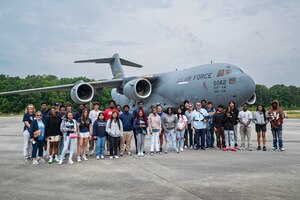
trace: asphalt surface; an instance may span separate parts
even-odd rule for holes
[[[283,133],[285,152],[270,151],[272,137],[269,129],[267,133],[267,142],[268,152],[254,150],[252,151],[224,152],[220,150],[208,150],[202,151],[186,150],[182,153],[178,154],[172,152],[166,155],[149,155],[149,139],[147,135],[146,148],[148,154],[143,158],[124,156],[117,160],[96,160],[92,158],[87,161],[72,165],[64,164],[60,166],[56,164],[46,164],[35,166],[25,161],[22,154],[23,144],[21,117],[4,118],[0,120],[0,200],[27,199],[137,199],[165,199],[169,200],[178,199],[268,199],[272,200],[283,199],[300,199],[300,120],[289,119],[285,121]],[[256,133],[252,130],[252,144],[256,149]]]

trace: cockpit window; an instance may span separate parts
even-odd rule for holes
[[[233,74],[243,74],[244,73],[241,69],[237,68],[235,69],[233,69]]]
[[[220,69],[219,71],[218,69],[217,77],[225,76],[224,75],[225,70],[224,69]]]
[[[228,75],[232,73],[232,70],[228,68],[227,68],[225,72],[225,75]]]

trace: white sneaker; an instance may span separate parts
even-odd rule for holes
[[[94,155],[94,151],[93,149],[90,153],[90,156],[93,156]]]
[[[114,156],[115,159],[119,159],[119,156]]]
[[[88,161],[88,160],[84,155],[83,159],[84,161]]]
[[[144,153],[142,151],[140,154],[141,157],[144,157]]]
[[[179,149],[177,147],[175,151],[177,152],[175,153],[179,153]]]
[[[106,158],[104,156],[100,156],[101,160],[102,159]]]
[[[53,160],[52,156],[51,156],[48,162],[48,164],[50,164],[54,161]]]
[[[285,151],[285,149],[284,148],[280,148],[280,151]]]
[[[96,159],[99,160],[101,158],[98,156],[96,156]]]
[[[39,163],[35,158],[32,163],[32,165],[39,165]]]
[[[183,148],[180,148],[180,151],[183,152]]]
[[[274,147],[272,147],[271,150],[274,151],[277,149]]]
[[[74,164],[74,162],[70,159],[68,162],[68,164]]]
[[[60,160],[56,157],[55,156],[54,161],[58,163]]]
[[[43,151],[43,157],[46,157],[48,155],[47,151]]]
[[[63,164],[63,160],[60,160],[58,163],[58,165],[62,165]]]
[[[40,164],[44,164],[46,162],[43,158],[38,161]]]
[[[187,145],[186,146],[185,144],[184,149],[187,149]]]
[[[79,155],[77,158],[77,162],[81,162],[81,157]]]
[[[193,146],[190,146],[190,150],[193,150]]]
[[[138,153],[138,157],[141,157],[141,153],[139,151]]]
[[[110,159],[113,159],[113,156],[110,156]]]

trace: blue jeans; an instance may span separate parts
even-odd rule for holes
[[[176,133],[174,133],[174,129],[166,130],[169,132],[167,133],[166,131],[164,132],[165,134],[166,141],[165,150],[163,151],[168,152],[170,144],[170,141],[172,141],[173,146],[173,150],[176,150]]]
[[[35,144],[32,144],[32,158],[36,158],[37,154],[37,150],[38,152],[38,157],[43,157],[43,149],[45,142],[44,140],[35,140]]]
[[[194,138],[193,129],[191,128],[191,124],[188,124],[188,128],[189,142],[189,146],[192,147],[194,146]]]
[[[205,135],[206,129],[195,129],[195,146],[198,150],[200,148],[204,149],[205,147]]]
[[[95,141],[96,143],[95,154],[96,158],[98,156],[105,156],[105,147],[106,139],[105,135],[104,137],[101,137],[97,136],[97,140]]]
[[[282,125],[281,125],[277,128],[273,128],[271,129],[273,137],[273,147],[275,147],[277,149],[279,145],[279,148],[283,148],[282,133]],[[278,144],[277,146],[277,142],[278,140]]]
[[[214,130],[210,128],[206,130],[206,147],[214,147]]]
[[[76,149],[77,143],[77,138],[70,138],[70,136],[66,136],[66,134],[64,134],[63,140],[64,144],[62,153],[61,154],[61,159],[64,159],[66,151],[68,150],[69,144],[70,146],[69,160],[72,160],[73,155],[74,151],[75,147]]]
[[[232,148],[230,149],[234,148],[235,143],[234,140],[234,130],[224,130],[225,141],[226,147],[227,148]]]
[[[185,129],[183,130],[177,130],[176,133],[176,138],[177,136],[176,140],[177,138],[176,143],[176,148],[180,149],[178,148],[183,148],[184,142]]]

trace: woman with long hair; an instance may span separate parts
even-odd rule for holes
[[[222,149],[224,150],[222,151],[226,151],[230,150],[234,152],[236,152],[237,151],[235,147],[234,134],[234,130],[235,116],[233,112],[231,107],[229,106],[228,106],[225,111],[223,122],[224,124],[224,131],[225,143],[226,147]]]
[[[181,109],[180,106],[177,110],[177,117],[178,121],[176,135],[176,147],[177,145],[176,151],[177,153],[182,152],[183,152],[184,141],[185,137],[184,139],[185,130],[187,125],[187,118],[183,113],[182,107]]]
[[[146,116],[144,110],[139,110],[134,121],[134,127],[137,140],[137,145],[138,157],[144,157],[144,149],[145,137],[147,134],[148,121]]]
[[[257,134],[257,139],[258,145],[257,150],[261,150],[261,135],[262,137],[263,147],[263,151],[266,151],[266,133],[267,129],[266,126],[269,120],[268,118],[269,118],[268,114],[265,109],[263,105],[258,105],[256,109],[256,112],[254,113],[253,120]]]
[[[154,153],[154,147],[155,149],[157,154],[160,154],[159,143],[159,135],[161,131],[161,118],[157,113],[157,107],[155,106],[153,107],[152,108],[152,113],[149,115],[148,120],[149,118],[149,123],[150,139],[151,143],[150,148],[150,155],[153,155]]]
[[[92,122],[89,116],[88,110],[83,110],[82,115],[78,120],[77,125],[78,129],[79,141],[78,148],[77,161],[80,162],[81,162],[81,151],[83,147],[83,152],[82,156],[83,160],[87,161],[88,159],[86,158],[88,141],[89,141],[89,137],[92,136]]]
[[[35,112],[36,112],[35,108],[33,104],[30,104],[26,107],[25,112],[23,118],[24,125],[23,134],[23,138],[24,144],[23,153],[25,157],[26,161],[31,161],[32,157],[31,158],[32,152],[32,144],[30,141],[30,135],[29,131],[30,125],[33,121],[35,118]]]
[[[110,142],[110,149],[109,151],[110,155],[110,159],[114,159],[113,158],[117,159],[119,158],[118,153],[118,146],[120,139],[120,137],[123,137],[123,126],[122,122],[119,118],[119,115],[117,111],[113,111],[110,118],[107,122],[106,127],[106,131],[108,134],[108,138]]]

